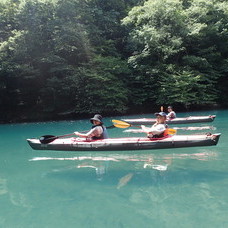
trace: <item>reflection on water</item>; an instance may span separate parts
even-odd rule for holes
[[[32,207],[28,201],[27,197],[24,193],[18,192],[14,192],[9,190],[7,186],[7,180],[3,178],[0,178],[0,195],[5,195],[8,200],[9,200],[12,205],[25,208],[32,208]],[[0,223],[1,225],[1,221]]]
[[[91,165],[87,163],[83,163],[85,164],[77,165],[76,168],[90,168],[95,169],[96,174],[97,178],[97,179],[101,181],[103,178],[103,176],[106,172],[106,166],[102,165],[98,165],[94,166],[96,165]]]
[[[174,160],[181,160],[186,159],[193,160],[206,161],[217,160],[217,153],[212,151],[205,150],[201,152],[195,153],[177,153],[169,154],[171,153],[163,154],[117,154],[113,154],[97,153],[93,155],[86,155],[70,157],[34,157],[28,161],[48,161],[52,160],[63,161],[75,161],[76,163],[75,165],[67,168],[62,169],[55,169],[51,172],[60,172],[72,169],[86,169],[84,170],[92,169],[95,171],[97,180],[101,181],[109,170],[114,169],[115,165],[118,165],[118,170],[120,170],[120,167],[128,167],[128,169],[133,166],[132,170],[138,171],[147,170],[156,170],[160,172],[167,172],[171,166]],[[117,184],[117,189],[121,188],[128,184],[134,176],[132,172],[128,172],[128,173],[122,176]]]
[[[7,180],[3,178],[0,178],[0,195],[6,194],[8,192],[7,187]]]
[[[20,193],[11,193],[9,194],[10,200],[13,205],[22,207],[27,208],[33,208],[33,206],[32,206],[27,198],[27,195],[23,193],[19,192]]]
[[[98,161],[106,161],[119,162],[123,161],[134,162],[145,162],[146,164],[150,164],[159,165],[157,164],[153,164],[155,163],[162,160],[167,166],[171,164],[172,159],[194,159],[198,160],[207,161],[212,159],[216,159],[217,155],[217,153],[212,151],[209,152],[205,150],[205,152],[197,153],[181,153],[165,154],[161,155],[149,154],[130,154],[132,155],[124,154],[105,154],[97,156],[90,155],[86,156],[62,157],[35,157],[29,160],[30,161],[37,161],[54,160],[58,160],[62,161],[65,160],[84,161],[86,160],[95,162]],[[86,167],[91,168],[96,168],[93,165],[83,166],[78,165],[77,169],[78,168]],[[145,169],[144,165],[143,166]]]

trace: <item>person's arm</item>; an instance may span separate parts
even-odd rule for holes
[[[150,134],[151,133],[154,135],[159,135],[163,133],[166,129],[165,125],[163,124],[159,124],[155,126],[154,125],[151,129],[151,130]]]
[[[102,129],[103,131],[102,127],[98,126],[96,127],[95,127],[89,131],[89,132],[85,134],[77,132],[73,132],[76,133],[74,134],[80,137],[88,138],[90,137],[97,136],[101,134],[102,134]]]
[[[144,126],[146,125],[141,125],[141,130],[142,128],[143,132],[148,133],[150,133],[151,129],[152,128],[146,127]]]
[[[165,125],[163,124],[157,124],[159,125],[154,125],[150,128],[146,127],[143,125],[141,125],[142,130],[146,133],[149,134],[155,135],[159,135],[165,131],[166,129]]]
[[[88,138],[91,134],[92,134],[93,130],[92,128],[88,133],[84,134],[76,131],[75,133],[74,131],[74,134],[80,137]]]

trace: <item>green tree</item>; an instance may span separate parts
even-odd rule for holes
[[[51,116],[55,116],[55,113],[70,111],[77,113],[86,113],[94,111],[102,111],[107,113],[118,112],[124,112],[126,109],[127,97],[127,90],[124,84],[126,73],[128,69],[126,61],[121,58],[121,53],[118,53],[118,42],[113,40],[120,40],[121,29],[119,13],[116,11],[125,6],[119,6],[114,1],[111,3],[73,0],[59,1],[50,1],[30,0],[28,1],[18,1],[17,3],[3,4],[5,8],[2,11],[3,25],[1,30],[5,35],[1,43],[0,50],[0,59],[1,65],[0,72],[1,80],[0,84],[1,94],[5,96],[1,101],[3,105],[8,104],[8,111],[16,115],[32,115],[36,114],[38,109],[40,114],[44,113]],[[15,25],[10,27],[12,29],[8,31],[5,25],[9,22]],[[91,16],[95,12],[96,17],[101,12],[100,18]],[[87,97],[87,99],[82,99],[82,95]],[[97,8],[91,8],[95,4]],[[97,32],[95,37],[93,31]],[[15,13],[11,14],[14,9]]]
[[[150,99],[154,98],[155,102],[159,104],[177,103],[185,105],[212,103],[216,101],[218,92],[218,78],[221,77],[221,65],[227,52],[220,48],[228,41],[223,38],[221,42],[221,37],[224,37],[224,31],[227,31],[227,3],[224,1],[188,0],[190,1],[170,0],[147,0],[143,6],[138,6],[133,8],[123,22],[130,30],[129,43],[132,53],[128,60],[132,67],[137,74],[136,78],[140,77],[141,85],[152,84],[147,93]],[[188,86],[188,93],[182,93],[183,85]],[[143,86],[143,96],[145,96],[145,86]]]

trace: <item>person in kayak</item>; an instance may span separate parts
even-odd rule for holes
[[[168,111],[167,120],[171,120],[176,118],[176,114],[173,110],[172,106],[168,106]]]
[[[141,125],[142,130],[146,133],[149,138],[161,138],[165,136],[166,134],[166,130],[168,127],[166,123],[166,113],[164,112],[158,112],[160,113],[155,113],[156,118],[157,116],[156,123],[150,128],[146,127],[143,125]]]
[[[91,140],[103,139],[108,138],[108,134],[106,128],[103,124],[102,120],[102,116],[99,114],[95,114],[93,118],[90,119],[90,121],[93,125],[91,129],[88,133],[84,134],[79,132],[74,132],[74,134],[80,137],[89,138],[93,139]]]

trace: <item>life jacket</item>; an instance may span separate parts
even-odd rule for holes
[[[103,130],[102,134],[98,137],[97,136],[93,136],[92,139],[93,140],[101,139],[105,139],[108,138],[108,135],[106,127],[101,124],[100,125],[96,125],[92,126],[92,129],[98,126],[101,126]]]

